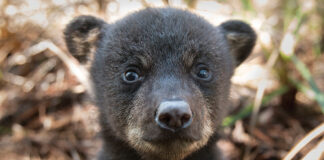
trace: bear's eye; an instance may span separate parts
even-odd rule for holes
[[[211,79],[211,77],[212,77],[210,72],[207,66],[205,65],[200,64],[200,65],[197,66],[195,74],[195,77],[199,79],[207,81]]]
[[[199,70],[199,72],[197,74],[198,77],[201,78],[205,79],[209,77],[209,71],[206,69],[203,69]]]
[[[133,83],[138,81],[140,77],[139,78],[139,74],[135,71],[133,70],[130,70],[126,71],[123,75],[123,80],[128,83]]]

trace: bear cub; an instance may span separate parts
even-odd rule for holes
[[[90,16],[81,16],[76,18],[68,24],[64,32],[66,44],[70,53],[83,64],[87,63],[91,66],[89,70],[94,91],[96,104],[100,109],[100,121],[102,136],[104,142],[99,156],[99,160],[212,160],[221,159],[221,155],[216,147],[217,135],[222,120],[226,114],[231,77],[236,66],[246,59],[253,49],[256,39],[256,34],[248,24],[235,20],[225,22],[218,26],[213,26],[202,18],[188,11],[171,8],[148,8],[129,15],[113,24],[108,24],[103,20]]]

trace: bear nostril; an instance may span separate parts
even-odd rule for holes
[[[192,116],[188,114],[184,114],[181,118],[181,123],[183,124],[189,121],[191,117]]]
[[[175,131],[179,129],[188,127],[191,124],[192,120],[192,113],[188,104],[184,101],[165,101],[160,104],[160,105],[157,112],[156,119],[155,119],[157,123],[160,127],[168,130]]]
[[[168,124],[171,118],[171,116],[170,115],[166,113],[167,114],[163,114],[159,115],[159,121],[163,123]]]

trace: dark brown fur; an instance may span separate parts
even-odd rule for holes
[[[217,27],[213,26],[203,19],[189,12],[171,8],[154,9],[149,8],[130,15],[113,24],[108,24],[94,17],[86,16],[77,18],[69,24],[65,32],[66,42],[70,52],[77,58],[82,61],[91,54],[89,48],[95,48],[95,53],[90,71],[95,92],[96,102],[100,109],[100,121],[104,143],[99,159],[105,160],[216,160],[220,157],[215,144],[220,123],[226,114],[230,84],[230,79],[236,66],[242,62],[250,53],[255,43],[256,35],[250,26],[240,21],[228,21]],[[172,132],[159,127],[154,120],[158,106],[162,101],[179,99],[188,103],[193,114],[193,120],[191,125],[176,132]],[[122,78],[128,69],[134,67],[139,76],[138,82],[128,83]],[[201,64],[207,67],[211,78],[207,80],[197,78],[196,74]]]

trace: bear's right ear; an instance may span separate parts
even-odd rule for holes
[[[65,41],[68,49],[71,54],[82,64],[84,64],[88,62],[92,57],[92,56],[95,51],[98,39],[100,38],[100,35],[104,26],[107,25],[104,21],[95,17],[91,16],[79,16],[74,19],[69,23],[65,29],[64,34]]]
[[[231,53],[234,57],[236,61],[236,66],[237,66],[243,62],[250,54],[255,44],[256,40],[257,37],[255,32],[249,25],[244,22],[237,20],[231,20],[223,23],[220,26],[230,46]]]

